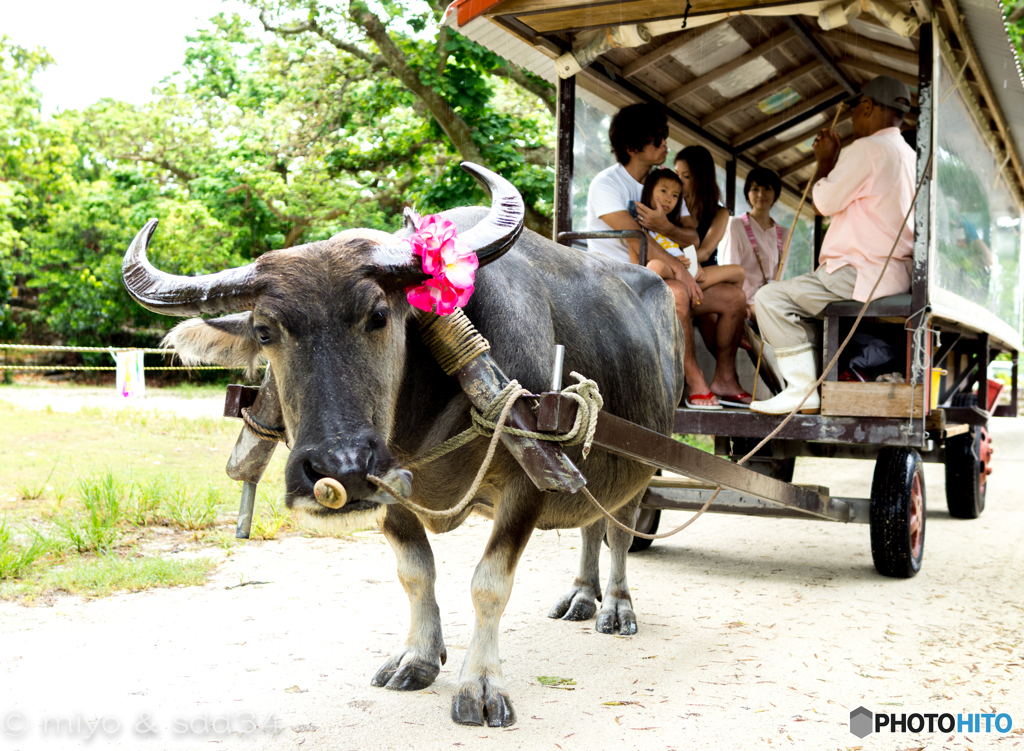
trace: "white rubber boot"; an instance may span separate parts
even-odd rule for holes
[[[775,354],[779,368],[786,379],[786,387],[781,393],[767,400],[753,402],[750,406],[751,411],[763,414],[784,415],[789,413],[798,406],[817,379],[814,354],[812,344],[808,343],[792,347],[776,349]],[[820,412],[820,396],[815,388],[800,408],[802,414],[815,414]]]

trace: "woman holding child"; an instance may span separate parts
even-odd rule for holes
[[[702,292],[717,286],[720,291],[731,290],[738,296],[744,281],[744,269],[738,264],[718,265],[717,248],[725,234],[729,221],[729,211],[722,205],[712,156],[705,147],[692,146],[680,150],[674,161],[676,170],[658,169],[651,172],[645,181],[640,204],[662,212],[670,223],[678,227],[694,229],[700,242],[688,259],[685,250],[663,235],[649,230],[654,240],[670,254],[680,258]],[[706,345],[713,354],[722,354],[727,363],[720,358],[716,377],[709,385],[692,358],[687,356],[687,380],[690,388],[686,401],[688,407],[696,409],[719,409],[723,406],[746,407],[752,398],[739,387],[735,374],[734,356],[740,330],[732,325],[720,325],[719,316],[710,312],[696,318]],[[653,259],[647,266],[668,281],[678,277],[667,264]],[[693,352],[692,328],[685,329],[687,354]],[[693,313],[698,316],[704,298],[697,296],[692,299]]]

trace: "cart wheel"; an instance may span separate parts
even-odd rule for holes
[[[641,505],[638,511],[636,523],[634,529],[639,532],[646,534],[656,534],[660,522],[661,510],[649,508]],[[644,551],[651,547],[654,541],[634,536],[631,544],[628,550],[629,553]]]
[[[988,475],[991,471],[991,440],[985,427],[972,426],[967,433],[946,440],[945,483],[948,511],[953,518],[969,519],[978,518],[984,510]],[[953,401],[956,406],[976,406],[977,394],[956,394]]]
[[[656,534],[660,522],[661,510],[649,508],[641,505],[638,510],[636,521],[634,525],[634,529],[639,532],[646,534]],[[634,536],[628,552],[632,553],[644,551],[651,547],[654,541]],[[607,532],[604,537],[604,544],[608,546]]]
[[[876,568],[882,575],[900,578],[910,578],[920,570],[923,554],[926,515],[925,510],[925,488],[922,459],[914,449],[886,447],[881,450],[877,459],[873,478],[870,509],[870,529],[872,556]]]
[[[761,474],[786,482],[792,482],[795,468],[795,458],[779,459],[768,459],[755,456],[748,460],[746,467]]]

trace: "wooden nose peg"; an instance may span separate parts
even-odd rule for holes
[[[347,501],[347,494],[343,485],[335,479],[328,477],[323,477],[316,482],[314,486],[314,495],[317,501],[323,506],[334,509],[338,509],[344,506]]]

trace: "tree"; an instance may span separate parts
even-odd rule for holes
[[[141,106],[108,100],[44,120],[30,78],[50,58],[7,45],[0,76],[0,127],[7,129],[0,149],[5,181],[0,181],[0,261],[24,291],[22,317],[33,339],[42,340],[49,331],[75,344],[151,345],[165,329],[165,320],[132,303],[120,285],[120,260],[134,233],[152,216],[162,219],[151,250],[155,264],[169,272],[204,273],[244,263],[270,250],[325,238],[355,225],[393,231],[401,227],[403,209],[411,204],[424,213],[487,200],[457,163],[465,157],[481,162],[511,179],[524,194],[532,227],[549,233],[553,185],[551,149],[553,96],[550,87],[467,40],[436,27],[440,9],[424,6],[400,19],[401,6],[390,6],[386,19],[357,4],[340,12],[314,6],[303,19],[318,19],[313,29],[285,17],[299,7],[286,1],[253,24],[236,15],[219,15],[191,38],[183,69],[157,87],[157,101]]]
[[[528,226],[550,237],[553,182],[550,152],[532,135],[536,122],[523,127],[522,121],[496,110],[492,101],[494,90],[487,80],[494,75],[506,78],[540,100],[552,117],[555,109],[553,89],[549,84],[439,24],[446,6],[433,0],[427,4],[392,0],[376,5],[380,13],[361,0],[350,0],[348,6],[281,0],[270,10],[259,0],[249,0],[259,11],[264,29],[285,38],[301,39],[312,45],[326,41],[360,78],[381,70],[400,83],[413,98],[405,100],[417,114],[428,117],[434,136],[442,134],[461,159],[483,164],[509,174],[525,196]],[[442,180],[423,196],[432,202],[445,203],[445,199],[463,200],[480,196],[474,183],[453,164],[448,164]],[[546,157],[546,171],[536,169],[541,153]]]

